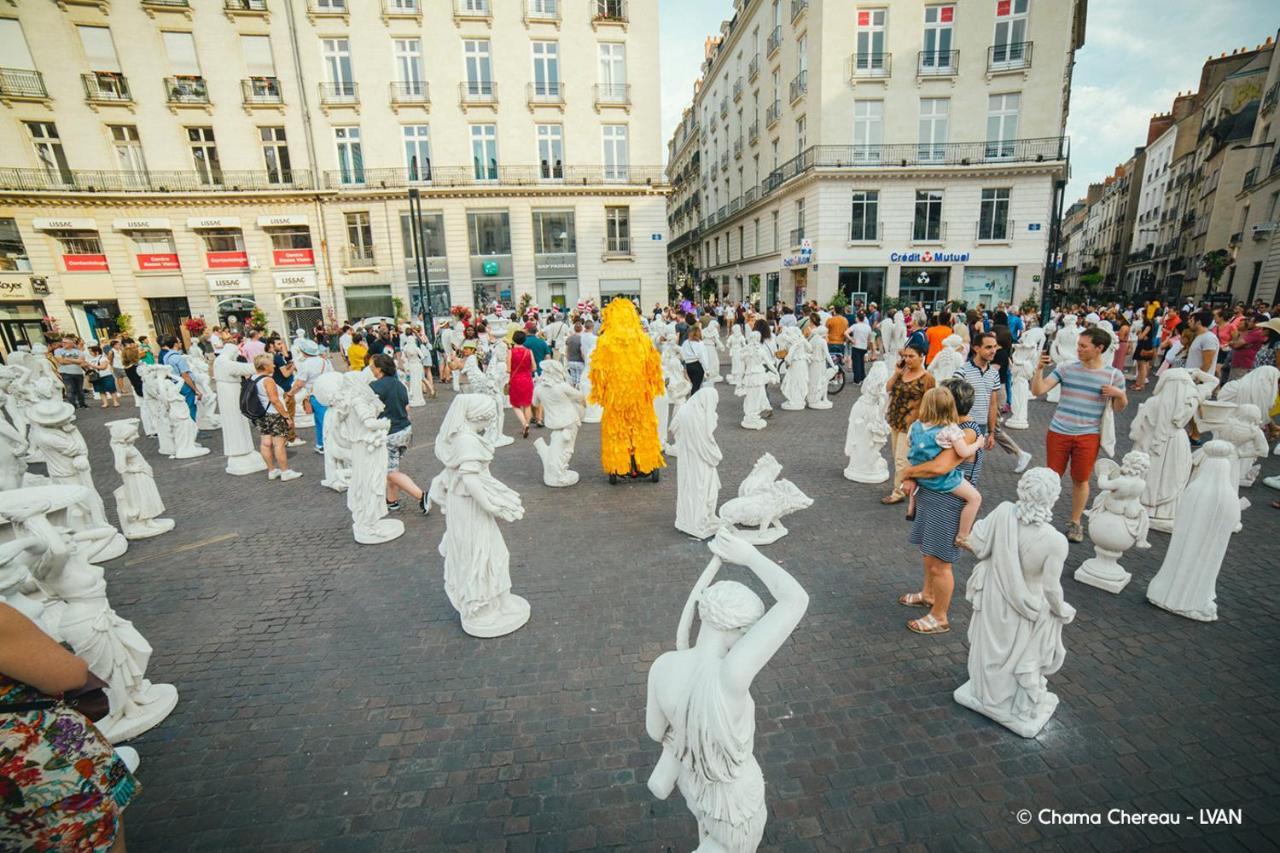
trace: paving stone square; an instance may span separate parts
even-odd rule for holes
[[[201,438],[215,453],[189,462],[160,458],[151,439],[140,441],[177,528],[106,564],[111,602],[154,646],[148,678],[177,685],[181,701],[166,722],[137,739],[144,791],[126,813],[132,851],[691,850],[697,831],[681,797],[655,801],[644,784],[660,752],[644,733],[645,683],[650,662],[673,645],[680,609],[709,556],[706,546],[674,530],[675,469],[660,480],[609,485],[599,469],[599,426],[583,426],[573,464],[583,480],[568,490],[543,487],[539,459],[508,417],[516,443],[498,451],[492,472],[524,498],[525,519],[504,526],[514,590],[530,601],[533,618],[513,635],[484,641],[464,635],[442,589],[441,513],[423,517],[405,503],[406,535],[379,547],[354,544],[344,497],[320,486],[323,459],[306,446],[291,455],[304,477],[289,484],[223,474],[218,433]],[[1275,573],[1280,516],[1259,484],[1217,581],[1220,621],[1203,625],[1154,608],[1143,597],[1170,538],[1153,532],[1153,549],[1126,555],[1132,584],[1116,596],[1069,579],[1092,546],[1073,544],[1062,586],[1079,615],[1064,631],[1066,663],[1049,684],[1062,702],[1038,739],[1026,740],[953,702],[951,693],[966,677],[969,557],[958,562],[950,634],[914,636],[896,597],[919,586],[922,568],[901,510],[877,503],[886,489],[843,480],[845,427],[856,388],[837,395],[833,411],[776,412],[762,433],[740,429],[740,400],[721,384],[722,501],[766,450],[816,503],[786,520],[791,534],[762,551],[791,571],[811,595],[810,609],[793,636],[755,682],[756,750],[768,787],[764,850],[1177,849],[1258,850],[1280,846],[1280,674]],[[413,412],[414,439],[402,467],[423,485],[440,470],[431,443],[452,395],[446,391]],[[116,485],[103,421],[135,412],[127,402],[121,410],[81,412],[98,487],[106,497]],[[988,458],[982,486],[987,510],[1014,493],[1013,458],[997,451]],[[1103,826],[1020,823],[1022,810],[1101,813]],[[1016,435],[1040,462],[1051,404],[1032,402],[1032,428]],[[1109,810],[1182,815],[1178,826],[1106,825]],[[1198,809],[1243,809],[1239,825],[1201,825]],[[1130,420],[1142,393],[1117,420],[1122,453]],[[1267,458],[1263,476],[1280,473],[1280,457]]]

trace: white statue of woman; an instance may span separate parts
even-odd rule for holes
[[[716,510],[721,483],[716,470],[723,456],[716,440],[718,392],[713,385],[705,385],[689,398],[672,425],[677,463],[677,497],[675,523],[677,529],[701,540],[713,535],[719,526]]]
[[[1268,423],[1280,389],[1280,369],[1272,365],[1262,365],[1256,367],[1244,376],[1226,383],[1219,392],[1218,401],[1224,403],[1250,404],[1256,407],[1259,417],[1256,426],[1263,427]],[[1242,486],[1251,488],[1260,472],[1260,467],[1251,463],[1243,468]],[[1280,445],[1277,445],[1277,455],[1280,455]],[[1265,450],[1260,456],[1266,456]]]
[[[705,375],[704,382],[713,384],[723,380],[720,370],[721,366],[721,356],[720,351],[723,345],[721,341],[719,323],[718,318],[712,317],[710,322],[703,328],[703,363]]]
[[[151,426],[158,441],[159,453],[172,459],[175,451],[173,428],[168,412],[167,399],[164,395],[164,385],[172,383],[170,379],[171,370],[163,365],[153,365],[139,364],[138,370],[143,386],[144,397],[142,422]]]
[[[781,381],[781,391],[784,398],[780,408],[789,411],[804,410],[809,390],[809,365],[811,355],[801,332],[794,326],[784,327],[779,337],[781,346],[787,350],[784,360],[784,370]]]
[[[744,367],[743,386],[745,390],[743,401],[743,418],[740,425],[745,429],[758,430],[764,429],[766,425],[761,413],[773,411],[768,400],[766,385],[778,381],[772,354],[762,343],[760,333],[753,330],[748,337],[748,342],[744,352]]]
[[[25,412],[28,407],[34,404],[26,398],[25,387],[30,379],[30,371],[19,356],[26,357],[26,353],[16,351],[9,354],[10,364],[0,365],[0,376],[4,376],[0,382],[4,386],[3,410],[19,435],[26,439],[28,423]]]
[[[189,356],[190,374],[201,396],[197,403],[197,413],[195,424],[197,430],[210,431],[220,428],[220,414],[218,410],[218,398],[214,391],[210,373],[210,365],[208,359],[199,348],[194,347]]]
[[[115,469],[121,476],[123,485],[114,491],[118,516],[124,536],[130,540],[154,537],[172,530],[175,524],[173,520],[159,517],[165,509],[155,484],[152,468],[135,445],[139,435],[139,420],[131,418],[107,422]]]
[[[837,369],[831,358],[824,327],[816,325],[809,330],[806,346],[809,352],[808,373],[808,384],[806,402],[808,408],[818,410],[830,410],[833,406],[828,397],[829,383]]]
[[[1234,452],[1229,442],[1214,440],[1204,445],[1204,457],[1178,505],[1169,547],[1161,567],[1147,588],[1147,598],[1152,604],[1184,617],[1201,621],[1217,621],[1216,582],[1232,533],[1238,526],[1241,515],[1234,466]]]
[[[59,531],[38,507],[18,521],[11,507],[0,500],[0,516],[14,519],[18,535],[40,538],[46,547],[31,571],[42,591],[51,598],[64,602],[57,627],[62,639],[87,663],[89,671],[106,681],[110,712],[94,724],[113,744],[133,738],[160,723],[173,710],[179,693],[171,684],[154,684],[144,677],[153,649],[131,622],[118,616],[109,604],[103,570],[89,562],[78,538]]]
[[[735,394],[741,395],[741,387],[743,372],[743,349],[746,343],[742,326],[735,323],[731,327],[727,341],[727,345],[730,362],[730,372],[727,380],[730,384],[735,386]]]
[[[888,393],[885,388],[889,374],[888,364],[883,360],[878,360],[871,365],[861,386],[861,394],[851,407],[844,449],[850,461],[842,473],[845,478],[854,482],[875,484],[885,482],[889,477],[888,465],[881,452],[890,437],[890,429],[887,422]]]
[[[510,407],[506,388],[508,383],[507,368],[508,348],[504,340],[499,339],[492,345],[489,355],[489,361],[486,369],[490,390],[494,400],[497,414],[490,431],[489,437],[495,448],[507,446],[514,443],[515,439],[505,433],[505,410]]]
[[[1208,398],[1217,381],[1212,375],[1182,368],[1174,368],[1166,371],[1159,379],[1151,397],[1141,404],[1131,424],[1130,432],[1133,448],[1147,453],[1152,461],[1147,476],[1147,487],[1142,500],[1151,518],[1151,528],[1163,532],[1171,531],[1177,504],[1191,474],[1192,463],[1190,444],[1185,428],[1195,414],[1201,402]]]
[[[346,430],[340,429],[340,423],[350,410],[344,390],[345,386],[344,374],[329,370],[314,380],[311,390],[318,403],[326,408],[325,427],[324,476],[320,484],[339,493],[347,492],[351,478],[351,450],[344,437]]]
[[[543,465],[543,482],[550,487],[567,487],[577,483],[580,475],[569,468],[574,450],[578,431],[585,412],[585,401],[581,392],[570,383],[566,367],[559,361],[547,359],[543,362],[542,375],[535,380],[533,404],[542,408],[544,424],[550,432],[549,441],[540,437],[533,443]]]
[[[670,422],[674,422],[689,396],[692,386],[680,356],[680,349],[674,332],[667,337],[661,350],[663,372],[667,387],[667,395],[671,402]],[[664,444],[668,443],[664,435]]]
[[[396,539],[404,533],[404,524],[400,520],[387,518],[386,481],[388,470],[387,439],[390,421],[381,417],[382,403],[360,372],[345,372],[343,376],[343,399],[339,406],[342,411],[337,424],[337,432],[350,452],[351,470],[347,494],[347,505],[352,514],[352,530],[355,541],[361,544],[379,544]],[[326,419],[326,454],[327,450],[328,423]]]
[[[698,824],[699,849],[745,853],[756,850],[762,838],[767,817],[763,772],[754,756],[755,708],[750,689],[755,677],[784,644],[808,609],[809,595],[783,568],[737,537],[721,531],[708,545],[714,556],[695,585],[684,608],[677,631],[676,650],[659,655],[648,672],[646,731],[651,739],[662,744],[662,754],[647,784],[657,798],[664,799],[678,786]],[[723,561],[747,567],[766,587],[776,602],[768,611],[756,593],[736,581],[712,582]],[[702,625],[692,648],[689,638],[695,607]]]
[[[1075,617],[1075,609],[1064,601],[1060,578],[1069,547],[1065,536],[1052,526],[1052,508],[1060,493],[1060,477],[1048,468],[1033,468],[1021,476],[1017,488],[1017,502],[1004,502],[976,524],[969,538],[977,561],[966,587],[966,597],[973,609],[969,627],[968,680],[952,694],[958,703],[991,718],[1025,738],[1036,737],[1056,709],[1059,697],[1047,690],[1047,676],[1057,673],[1065,658],[1061,629]]]
[[[898,352],[905,346],[907,339],[907,329],[905,313],[901,310],[897,310],[891,322],[887,316],[881,321],[881,333],[884,355],[884,360],[890,364],[896,364]]]
[[[224,346],[214,361],[214,377],[220,412],[223,454],[226,459],[225,470],[227,474],[239,476],[252,474],[265,470],[267,466],[252,435],[250,421],[240,412],[240,400],[241,380],[253,376],[256,372],[251,364],[237,361],[238,349],[233,346]]]
[[[0,491],[22,487],[27,468],[26,456],[29,450],[27,438],[25,416],[21,431],[0,413]],[[25,373],[24,369],[16,366],[0,365],[0,411],[9,411],[11,398],[10,389],[11,383]]]
[[[1225,441],[1232,445],[1234,453],[1233,466],[1235,481],[1239,486],[1248,486],[1246,480],[1258,457],[1265,457],[1269,448],[1265,432],[1260,425],[1264,421],[1256,406],[1251,403],[1241,403],[1229,412],[1224,422],[1216,427],[1213,432],[1214,438]],[[1239,501],[1243,511],[1251,506],[1249,499],[1242,496]]]
[[[209,448],[200,445],[196,442],[197,430],[196,422],[191,419],[186,400],[181,394],[177,384],[166,376],[156,380],[155,387],[160,399],[164,404],[173,439],[173,450],[170,456],[176,459],[185,459],[201,457],[211,452]]]
[[[953,334],[945,338],[941,349],[929,364],[928,371],[935,379],[938,384],[951,378],[964,362],[963,350],[965,345],[963,340],[960,336]]]
[[[1099,459],[1095,466],[1099,491],[1088,513],[1088,533],[1095,550],[1095,556],[1085,561],[1073,574],[1076,581],[1117,594],[1129,583],[1131,576],[1118,562],[1125,552],[1136,545],[1140,549],[1150,549],[1148,538],[1149,518],[1140,498],[1146,488],[1146,475],[1150,465],[1150,458],[1144,451],[1129,451],[1120,464],[1108,459]]]
[[[444,510],[446,529],[438,549],[444,560],[445,594],[460,615],[463,630],[474,637],[497,637],[513,632],[529,621],[529,602],[511,592],[510,557],[497,520],[514,521],[523,517],[524,511],[519,495],[493,477],[488,468],[495,453],[485,436],[496,413],[492,396],[463,394],[454,398],[435,441],[435,455],[446,468],[430,483],[430,499]]]
[[[409,408],[417,408],[427,405],[423,387],[425,372],[423,361],[424,352],[423,348],[419,346],[416,335],[411,331],[402,336],[402,351],[405,361],[408,384]]]
[[[719,517],[724,524],[755,528],[750,530],[735,529],[734,534],[755,545],[771,544],[787,534],[788,530],[781,522],[781,518],[812,505],[813,501],[789,480],[780,479],[782,467],[770,453],[765,453],[757,461],[752,470],[740,485],[736,497],[728,501],[720,508]]]
[[[1082,330],[1078,325],[1078,318],[1073,314],[1068,314],[1063,317],[1062,324],[1057,330],[1050,346],[1050,355],[1056,367],[1078,361],[1077,344]],[[1061,385],[1055,385],[1046,396],[1047,402],[1060,402]]]
[[[1006,427],[1014,429],[1027,429],[1029,425],[1030,382],[1038,365],[1045,338],[1043,329],[1036,327],[1025,330],[1018,341],[1013,344],[1009,368],[1011,375],[1011,414],[1005,423]]]
[[[60,640],[56,627],[61,606],[51,612],[43,602],[44,594],[39,589],[30,570],[47,550],[45,541],[37,536],[19,534],[15,532],[15,538],[0,544],[0,601],[19,611],[49,635]],[[38,500],[30,500],[30,491],[25,504],[14,504],[10,516],[0,516],[0,521],[18,524],[35,512],[42,512],[46,504]],[[2,501],[14,496],[6,496]]]

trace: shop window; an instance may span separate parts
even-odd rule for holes
[[[16,220],[12,218],[0,218],[0,271],[13,272],[30,272],[32,268],[20,233],[16,224]]]

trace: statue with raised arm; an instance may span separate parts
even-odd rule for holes
[[[544,359],[541,376],[536,378],[533,395],[533,404],[542,408],[544,426],[550,431],[549,440],[540,437],[534,442],[535,449],[542,462],[544,484],[550,487],[565,487],[575,485],[579,480],[579,473],[569,469],[577,436],[585,411],[585,399],[580,391],[570,383],[565,365],[555,359]]]
[[[705,385],[682,407],[673,425],[677,464],[677,495],[675,528],[693,537],[703,539],[713,535],[720,525],[716,510],[721,482],[717,469],[723,456],[716,440],[718,392],[714,385]]]
[[[977,562],[968,582],[965,594],[973,609],[969,627],[968,680],[952,694],[957,702],[1028,738],[1037,736],[1056,708],[1059,698],[1047,689],[1047,676],[1057,673],[1065,658],[1061,628],[1073,620],[1076,610],[1064,601],[1060,578],[1068,550],[1067,538],[1052,526],[1052,508],[1060,493],[1060,477],[1048,468],[1035,468],[1024,473],[1017,484],[1017,502],[1004,502],[975,525],[969,539]]]
[[[1178,502],[1190,478],[1192,469],[1191,447],[1185,428],[1217,384],[1216,377],[1198,370],[1175,368],[1166,371],[1158,380],[1152,396],[1141,404],[1130,426],[1130,435],[1134,449],[1146,452],[1150,456],[1151,465],[1147,473],[1147,487],[1141,499],[1151,518],[1151,528],[1163,532],[1171,532]]]
[[[809,367],[812,357],[801,332],[796,326],[786,326],[779,334],[780,345],[787,351],[783,361],[785,369],[781,379],[781,392],[784,398],[780,408],[789,411],[799,411],[805,409],[809,390],[810,376]]]
[[[237,360],[238,352],[237,347],[228,345],[223,347],[215,359],[213,368],[219,406],[223,453],[226,460],[224,471],[228,474],[240,476],[251,474],[266,470],[267,466],[252,435],[250,422],[242,413],[240,407],[241,380],[254,376],[255,370],[251,364]]]
[[[861,394],[851,407],[844,449],[849,461],[842,474],[845,478],[854,482],[875,484],[887,481],[889,477],[888,465],[881,452],[891,435],[887,420],[888,393],[886,387],[889,374],[888,364],[883,360],[878,360],[871,365],[861,387]]]
[[[1074,579],[1079,582],[1117,594],[1129,583],[1131,576],[1117,561],[1131,548],[1147,549],[1151,547],[1147,539],[1149,520],[1146,509],[1140,501],[1146,486],[1146,475],[1150,465],[1150,458],[1145,452],[1135,450],[1126,454],[1120,464],[1108,459],[1099,459],[1095,466],[1099,491],[1089,512],[1088,534],[1095,547],[1095,556],[1085,561],[1075,572]]]
[[[1044,330],[1038,327],[1033,327],[1025,331],[1017,342],[1013,344],[1009,367],[1011,375],[1011,414],[1004,425],[1013,429],[1027,429],[1029,425],[1030,382],[1038,365],[1045,338]]]
[[[647,786],[658,799],[666,799],[677,786],[698,823],[699,850],[750,853],[760,845],[767,817],[764,775],[754,755],[755,707],[750,690],[755,678],[791,635],[808,609],[809,595],[787,571],[758,552],[755,547],[724,531],[708,543],[714,556],[694,586],[680,618],[675,649],[659,656],[648,671],[646,733],[663,748]],[[767,610],[756,592],[730,579],[712,583],[723,562],[745,566],[764,584],[776,602]],[[695,608],[701,623],[694,646],[689,643]]]

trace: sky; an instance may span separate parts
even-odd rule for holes
[[[1067,133],[1071,137],[1072,175],[1066,202],[1082,197],[1089,183],[1101,180],[1145,142],[1150,115],[1168,111],[1176,92],[1196,89],[1204,59],[1242,47],[1254,48],[1280,27],[1280,14],[1273,0],[1094,0],[1089,4],[1085,45],[1077,54]],[[692,98],[692,86],[698,75],[706,36],[718,32],[721,21],[733,13],[731,0],[660,0],[663,148]]]

